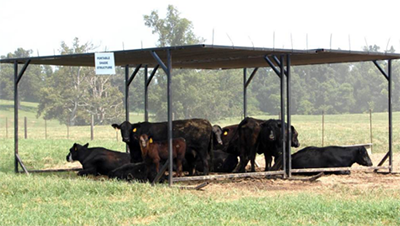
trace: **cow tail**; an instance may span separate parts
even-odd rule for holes
[[[209,146],[209,154],[210,158],[209,161],[209,171],[212,172],[214,171],[213,158],[214,160],[213,144],[213,134],[211,131]]]

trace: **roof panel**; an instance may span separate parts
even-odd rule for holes
[[[153,50],[166,63],[167,51],[170,51],[172,56],[172,64],[174,68],[211,69],[218,69],[264,67],[269,66],[263,57],[268,56],[278,56],[284,54],[291,54],[291,65],[307,65],[333,63],[339,63],[395,59],[400,59],[400,54],[348,51],[319,49],[309,50],[275,49],[248,47],[220,46],[202,44],[202,45],[183,46],[156,48],[115,51],[110,51],[114,53],[116,66],[135,65],[142,64],[150,67],[154,67],[158,64],[151,54]],[[10,59],[1,59],[0,63],[12,63],[16,62],[23,64],[29,59],[31,60],[30,64],[34,64],[64,66],[94,66],[94,53],[86,53],[82,54],[62,55]]]

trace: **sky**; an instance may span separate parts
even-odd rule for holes
[[[400,2],[396,0],[365,1],[351,0],[338,0],[332,1],[318,0],[249,0],[245,1],[205,0],[200,1],[178,0],[148,0],[144,1],[124,0],[114,0],[110,1],[100,0],[70,0],[66,1],[46,0],[0,0],[0,56],[13,52],[18,48],[29,49],[33,51],[32,56],[58,55],[62,40],[71,47],[74,38],[78,37],[81,43],[90,42],[96,46],[95,52],[147,48],[156,47],[158,35],[152,33],[152,29],[144,25],[143,15],[147,15],[156,10],[161,18],[165,18],[167,5],[174,5],[180,13],[180,18],[185,18],[193,23],[193,30],[196,35],[206,39],[205,44],[275,48],[298,49],[302,50],[320,48],[359,51],[366,45],[378,45],[382,52],[393,46],[397,53],[400,53]]]

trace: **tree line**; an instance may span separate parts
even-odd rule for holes
[[[20,83],[20,100],[39,103],[36,115],[48,119],[58,119],[62,124],[73,125],[82,125],[89,124],[93,114],[96,124],[107,124],[124,120],[124,106],[125,72],[124,68],[117,68],[115,76],[95,76],[94,68],[82,67],[50,66],[30,65]],[[323,111],[328,114],[351,113],[360,113],[368,111],[381,112],[387,110],[388,82],[371,61],[362,63],[330,64],[292,67],[291,104],[292,114],[319,114]],[[243,70],[195,70],[179,69],[172,72],[172,89],[173,111],[175,119],[192,118],[204,118],[213,121],[228,117],[241,116],[243,112]],[[159,36],[157,47],[203,43],[204,39],[194,35],[192,23],[187,19],[179,17],[179,13],[175,7],[169,5],[166,19],[161,19],[156,10],[144,16],[145,25],[153,29],[153,33]],[[248,115],[270,114],[277,115],[280,110],[280,78],[269,68],[260,68],[247,89]],[[163,71],[159,69],[149,86],[149,108],[154,122],[166,120],[167,103],[166,92],[167,79]],[[144,112],[144,73],[142,69],[135,78],[130,87],[129,111]],[[0,99],[12,100],[14,90],[13,65],[1,64],[0,69]],[[96,48],[90,43],[82,43],[76,37],[70,46],[62,41],[59,50],[59,54],[88,53]],[[400,94],[400,72],[399,62],[394,61],[392,65],[393,83],[393,110],[399,110]],[[16,58],[33,56],[32,50],[19,49],[1,58]],[[376,45],[365,47],[365,51],[378,52],[380,48]],[[383,68],[386,68],[386,62],[380,62]],[[390,52],[396,51],[391,47]]]

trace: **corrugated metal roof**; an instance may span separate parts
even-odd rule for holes
[[[263,57],[268,56],[278,56],[284,54],[291,54],[291,65],[307,65],[333,63],[339,63],[369,61],[377,60],[400,59],[400,54],[370,52],[331,50],[322,49],[304,50],[276,49],[252,47],[219,46],[202,44],[202,45],[181,46],[171,47],[140,49],[116,51],[109,51],[114,53],[116,67],[128,65],[133,66],[141,64],[154,67],[158,64],[151,54],[153,50],[165,63],[168,49],[172,56],[172,64],[173,68],[210,69],[225,69],[244,68],[265,67],[269,66]],[[83,54],[61,55],[26,58],[6,59],[1,59],[0,63],[13,63],[16,61],[21,64],[25,63],[29,59],[31,60],[30,64],[65,66],[94,66],[94,53],[87,53]]]

